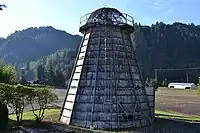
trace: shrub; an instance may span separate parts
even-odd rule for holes
[[[29,101],[31,105],[34,116],[35,114],[36,120],[39,124],[44,118],[44,113],[46,108],[47,110],[47,104],[49,104],[53,102],[58,100],[58,96],[50,91],[48,88],[35,88],[33,92],[29,97]],[[35,111],[35,109],[33,105],[33,102],[37,104],[38,106],[39,104],[39,110],[37,114]]]
[[[23,115],[24,108],[27,104],[28,106],[28,102],[27,100],[29,99],[29,95],[33,92],[33,89],[32,88],[20,85],[15,85],[17,86],[13,86],[11,96],[13,97],[11,97],[8,105],[10,105],[10,107],[14,109],[16,116],[18,124],[22,125],[21,124],[21,123]]]
[[[1,83],[0,84],[0,103],[4,104],[4,105],[8,106],[13,109],[16,115],[17,121],[20,126],[22,121],[23,116],[23,112],[26,105],[31,104],[33,113],[36,117],[36,121],[39,123],[43,120],[44,116],[45,109],[47,108],[47,105],[57,100],[58,98],[58,96],[56,94],[52,93],[50,89],[46,88],[41,88],[36,87],[36,88],[20,85],[21,84],[16,85],[12,85]],[[33,104],[37,104],[38,107],[39,105],[39,110],[37,114],[33,105]]]
[[[15,84],[16,82],[16,71],[13,66],[9,65],[1,65],[0,68],[0,82],[5,83],[11,84]]]
[[[20,126],[21,124],[24,108],[28,103],[27,100],[29,96],[29,93],[32,93],[33,89],[29,87],[27,87],[20,85],[14,85],[4,84],[0,84],[0,92],[1,102],[13,109],[16,115],[17,121]]]
[[[12,94],[14,90],[13,89],[13,85],[6,84],[2,83],[0,83],[0,100],[3,104],[8,105],[12,97],[13,97]]]

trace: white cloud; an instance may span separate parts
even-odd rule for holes
[[[162,15],[171,13],[175,10],[174,9],[173,5],[175,1],[173,0],[152,0],[153,8],[157,11],[161,13],[159,14],[163,14]]]

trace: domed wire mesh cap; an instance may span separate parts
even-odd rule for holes
[[[125,18],[126,19],[123,14],[116,9],[114,8],[101,8],[99,9],[95,10],[97,11],[92,12],[89,18],[88,19],[87,23],[93,23],[108,24],[112,24],[117,23],[115,24],[124,23]]]
[[[114,8],[108,8],[106,7],[98,9],[91,13],[89,13],[80,18],[80,27],[79,31],[83,33],[89,29],[90,28],[95,27],[101,25],[118,26],[123,27],[121,28],[126,28],[129,32],[133,32],[134,30],[134,22],[133,17],[125,13],[121,13],[121,12]]]

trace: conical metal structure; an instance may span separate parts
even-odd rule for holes
[[[154,109],[154,105],[150,105],[138,66],[136,58],[133,44],[131,40],[130,34],[134,32],[133,22],[133,18],[125,14],[120,13],[118,10],[111,8],[101,8],[90,14],[86,14],[81,20],[80,32],[84,33],[84,36],[79,49],[68,87],[66,98],[61,112],[60,121],[67,124],[88,128],[99,129],[110,129],[134,127],[139,127],[148,125],[153,121]]]

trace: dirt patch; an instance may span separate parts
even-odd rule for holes
[[[164,89],[158,89],[158,91],[156,91],[156,109],[161,110],[171,110],[177,112],[188,114],[196,115],[200,115],[200,95],[197,95],[197,94],[196,90],[182,90]]]

